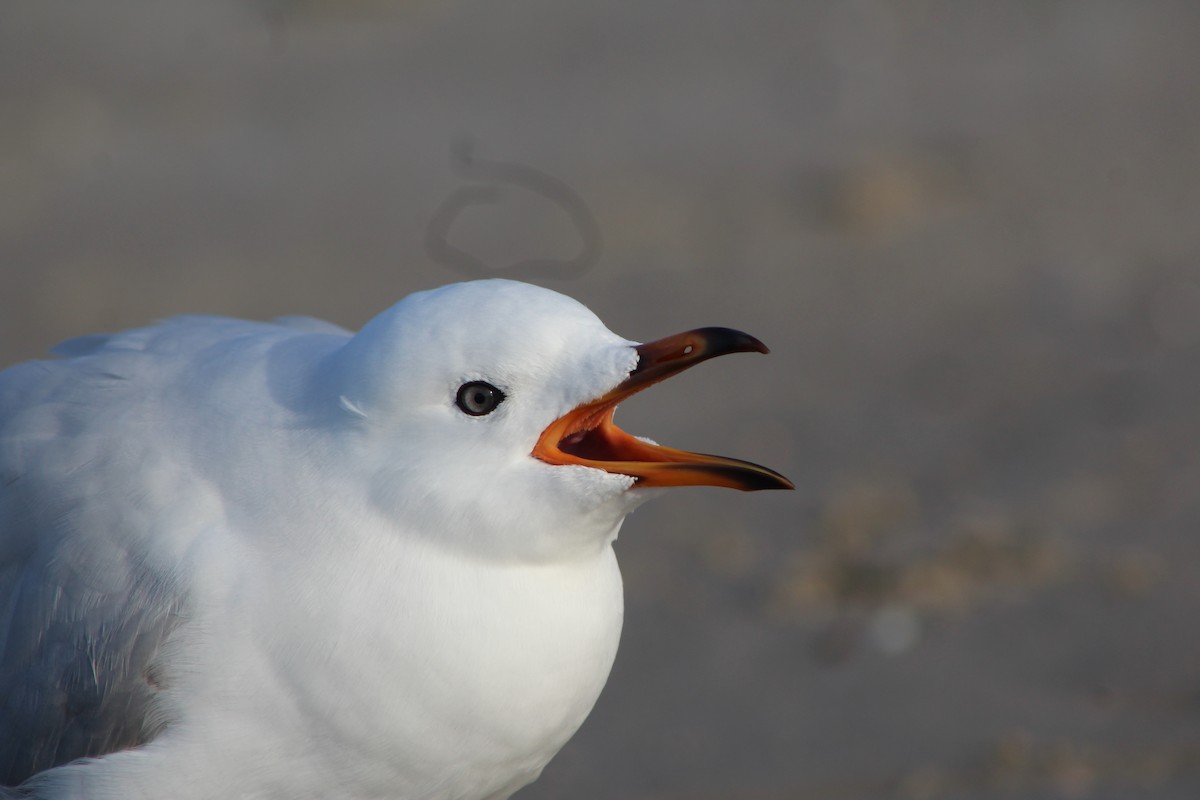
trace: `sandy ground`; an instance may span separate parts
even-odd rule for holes
[[[0,361],[34,357],[65,336],[127,327],[182,311],[266,317],[301,312],[356,326],[398,297],[484,269],[543,260],[543,284],[581,298],[622,334],[642,341],[704,324],[742,327],[768,341],[773,355],[711,363],[623,407],[622,425],[674,445],[761,460],[797,480],[797,492],[759,495],[684,489],[635,513],[618,544],[627,584],[627,629],[612,679],[591,719],[521,800],[562,797],[637,800],[1184,798],[1200,797],[1200,502],[1200,5],[1182,2],[892,3],[664,2],[205,2],[7,0],[0,8]],[[598,259],[562,201],[584,202],[603,240]],[[461,206],[432,238],[428,224],[452,203]]]

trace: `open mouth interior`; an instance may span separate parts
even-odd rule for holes
[[[639,441],[615,426],[612,419],[616,404],[605,404],[580,419],[556,444],[559,451],[586,461],[601,462],[633,461],[638,460],[637,453],[626,444],[627,440],[635,442]]]

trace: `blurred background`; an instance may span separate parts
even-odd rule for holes
[[[302,312],[356,327],[404,294],[489,271],[525,276],[584,301],[619,334],[643,341],[706,324],[744,328],[772,345],[770,357],[722,358],[623,406],[622,426],[676,446],[740,456],[775,467],[797,481],[794,494],[679,490],[632,515],[617,545],[627,583],[627,626],[613,676],[590,720],[521,800],[567,797],[636,800],[1190,798],[1200,797],[1200,413],[1200,5],[1186,2],[664,2],[210,0],[206,2],[6,0],[0,7],[0,362],[36,357],[63,338],[192,311],[263,318]]]

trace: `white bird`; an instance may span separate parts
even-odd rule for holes
[[[609,675],[623,619],[622,585],[611,545],[626,514],[664,486],[705,484],[743,489],[792,488],[783,476],[751,463],[664,448],[622,432],[611,420],[620,399],[716,354],[767,349],[745,333],[709,327],[639,346],[612,333],[583,305],[547,289],[490,279],[411,295],[356,333],[302,317],[264,323],[186,316],[118,334],[78,338],[58,346],[59,359],[25,363],[0,372],[0,786],[0,796],[50,800],[388,798],[411,800],[501,800],[533,780],[589,713]]]

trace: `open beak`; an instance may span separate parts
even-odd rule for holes
[[[613,414],[619,402],[649,386],[710,358],[736,352],[768,352],[767,347],[754,337],[733,329],[710,327],[687,332],[635,347],[639,356],[638,364],[624,381],[600,398],[584,403],[553,422],[543,432],[533,450],[533,456],[552,465],[580,465],[634,477],[640,487],[699,485],[722,486],[746,491],[795,488],[790,481],[773,470],[741,460],[684,451],[651,444],[628,434],[613,423]]]

